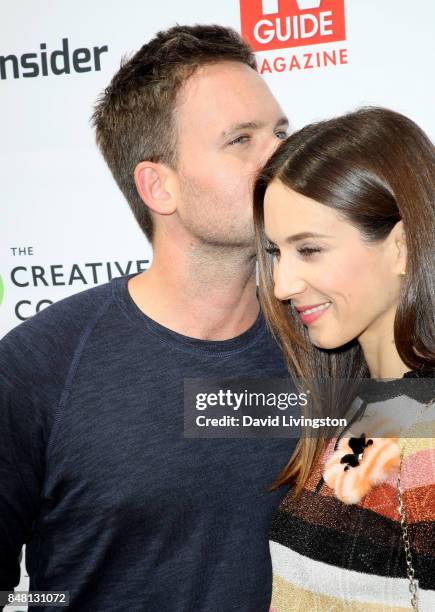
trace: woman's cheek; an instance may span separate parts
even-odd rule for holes
[[[322,281],[325,287],[330,287],[332,291],[336,291],[345,296],[351,298],[355,292],[358,293],[357,289],[360,288],[369,268],[368,261],[357,255],[348,252],[330,259],[328,266],[322,272]]]

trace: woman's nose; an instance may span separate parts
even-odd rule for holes
[[[296,295],[302,293],[306,287],[306,282],[297,271],[294,267],[282,261],[275,263],[274,272],[274,294],[277,299],[284,301],[292,298]]]

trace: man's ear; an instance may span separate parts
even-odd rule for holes
[[[407,256],[407,251],[406,234],[403,223],[402,221],[398,221],[394,227],[391,232],[391,238],[393,242],[394,246],[394,254],[395,262],[394,260],[395,272],[400,276],[406,276]]]
[[[176,209],[176,202],[174,196],[174,171],[164,164],[147,161],[138,163],[134,171],[134,178],[137,190],[142,200],[153,212],[163,215],[171,215]]]

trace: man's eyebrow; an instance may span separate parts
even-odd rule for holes
[[[289,121],[287,117],[283,116],[278,120],[278,121],[275,126],[275,128],[280,127],[288,127],[289,125]]]
[[[224,138],[228,137],[228,136],[240,131],[250,129],[255,130],[264,127],[264,122],[256,122],[252,121],[248,122],[236,123],[231,125],[226,129],[221,132],[221,137]]]
[[[289,244],[305,239],[310,238],[333,238],[329,235],[320,234],[313,232],[302,232],[297,234],[291,235],[285,238],[283,242]],[[271,244],[275,244],[266,234],[265,235],[266,240]]]
[[[235,123],[231,125],[226,129],[221,132],[221,138],[227,138],[228,136],[243,130],[257,130],[265,127],[265,122],[250,121],[248,122]],[[275,125],[275,129],[279,127],[288,127],[289,123],[288,119],[284,116],[279,119]]]

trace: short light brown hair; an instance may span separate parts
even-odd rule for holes
[[[162,162],[175,169],[177,158],[177,144],[174,113],[177,95],[183,85],[199,66],[226,61],[235,61],[244,63],[257,70],[255,55],[235,30],[217,25],[176,26],[168,30],[160,32],[129,59],[122,62],[119,70],[97,101],[92,118],[92,124],[96,131],[96,141],[119,187],[126,198],[140,227],[151,242],[153,237],[153,224],[150,212],[137,192],[134,180],[134,168],[142,161]]]

